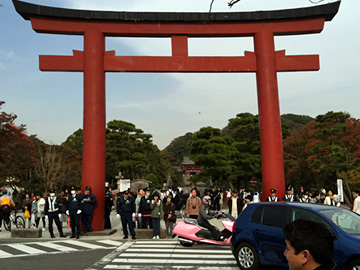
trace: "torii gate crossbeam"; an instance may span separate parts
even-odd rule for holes
[[[30,19],[34,30],[39,33],[78,35],[84,35],[84,51],[74,51],[72,56],[40,56],[40,70],[45,71],[71,71],[84,73],[84,131],[83,154],[83,188],[88,185],[92,186],[99,202],[94,217],[94,230],[103,230],[105,162],[105,72],[256,72],[258,95],[263,186],[264,196],[268,196],[270,188],[278,189],[280,197],[284,194],[285,187],[281,128],[277,79],[277,72],[319,70],[319,55],[303,55],[287,56],[284,51],[275,51],[274,36],[320,33],[326,21],[332,20],[339,8],[340,2],[308,8],[285,10],[253,12],[217,13],[141,13],[73,10],[40,6],[13,0],[16,10],[26,19]],[[188,57],[188,37],[253,37],[255,52],[245,52],[245,56],[227,57]],[[171,37],[172,56],[119,56],[113,51],[105,51],[105,37]]]

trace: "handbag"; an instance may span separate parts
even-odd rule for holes
[[[25,210],[24,217],[25,218],[30,218],[31,216],[29,210]]]

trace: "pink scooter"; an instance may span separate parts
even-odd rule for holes
[[[232,230],[235,219],[231,215],[222,213],[217,214],[217,218],[223,218],[222,223],[225,229],[219,233],[226,239],[223,241],[217,241],[213,238],[211,233],[208,229],[201,227],[198,223],[196,219],[185,218],[183,212],[181,212],[184,221],[177,222],[173,230],[173,236],[177,235],[181,245],[189,247],[195,244],[202,243],[219,245],[224,246],[229,246],[232,235]]]

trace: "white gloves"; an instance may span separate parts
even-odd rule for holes
[[[61,219],[62,215],[60,214],[58,214],[59,219]]]
[[[120,218],[120,214],[117,214],[117,218]]]
[[[82,211],[81,210],[77,210],[77,214],[81,214]]]
[[[69,215],[69,210],[66,210],[66,215]]]

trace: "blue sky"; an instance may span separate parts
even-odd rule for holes
[[[154,143],[162,150],[175,138],[188,132],[194,132],[205,126],[221,128],[225,127],[229,119],[242,112],[258,113],[255,74],[165,74],[111,73],[106,75],[107,121],[115,119],[131,122],[146,132],[152,134]],[[79,36],[37,34],[32,30],[30,22],[25,20],[15,12],[12,2],[8,0],[0,0],[0,62],[0,99],[6,102],[2,110],[19,115],[16,124],[25,124],[29,134],[37,134],[38,138],[48,143],[61,144],[70,134],[82,127],[83,113],[83,73],[57,72],[43,72],[39,70],[38,55],[71,55],[73,50],[83,50],[83,39]],[[314,117],[329,111],[346,111],[356,118],[360,118],[359,93],[360,79],[360,0],[343,0],[338,14],[331,22],[327,22],[322,33],[313,35],[275,37],[275,46],[277,50],[285,49],[288,55],[307,54],[320,54],[320,72],[296,72],[278,73],[278,79],[281,114],[292,113],[309,115]],[[211,0],[101,0],[27,0],[33,3],[67,8],[124,11],[151,11],[208,12]],[[116,54],[131,55],[171,55],[170,39],[152,39],[106,38],[106,50],[116,50]],[[189,39],[189,55],[243,55],[245,50],[253,51],[253,42],[251,38],[228,38],[215,40],[201,39]],[[213,12],[225,12],[294,8],[315,5],[306,0],[242,0],[231,9],[227,7],[228,0],[214,0]],[[330,2],[324,0],[321,4]]]

